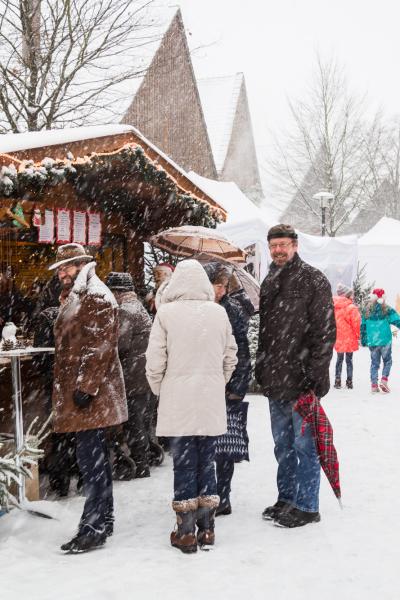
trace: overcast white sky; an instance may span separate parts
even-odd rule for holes
[[[212,44],[197,52],[192,58],[198,76],[231,74],[242,70],[245,76],[260,162],[270,146],[271,132],[281,127],[289,118],[286,97],[301,96],[310,77],[316,51],[327,57],[335,57],[345,68],[351,88],[368,95],[368,99],[374,108],[381,106],[389,116],[400,114],[400,34],[400,0],[180,0],[175,3],[181,7],[191,47]]]

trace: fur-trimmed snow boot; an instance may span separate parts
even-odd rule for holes
[[[177,521],[175,530],[170,535],[170,541],[172,546],[178,548],[184,553],[193,553],[197,551],[197,542],[195,532],[196,520],[198,505],[198,498],[172,502],[172,507],[176,514]]]
[[[219,495],[211,495],[209,496],[200,496],[198,499],[197,522],[198,531],[197,534],[197,543],[201,546],[212,546],[215,542],[215,518],[216,510],[220,501]]]

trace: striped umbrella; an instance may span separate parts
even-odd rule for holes
[[[204,253],[212,257],[219,258],[238,263],[246,263],[246,252],[233,244],[223,235],[215,230],[199,226],[182,226],[175,228],[171,228],[161,232],[151,237],[149,242],[156,247],[166,251],[171,254],[176,256],[197,258],[195,256]]]

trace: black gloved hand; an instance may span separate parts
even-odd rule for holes
[[[80,408],[87,408],[95,397],[87,393],[81,391],[77,389],[73,393],[73,399],[76,406]]]

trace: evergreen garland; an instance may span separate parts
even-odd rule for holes
[[[139,173],[144,183],[150,183],[156,185],[162,194],[170,194],[171,202],[187,211],[187,218],[192,224],[215,228],[220,219],[217,210],[187,193],[182,193],[163,168],[159,167],[148,158],[141,147],[128,145],[116,153],[105,155],[93,153],[77,160],[69,153],[66,159],[57,161],[50,158],[44,158],[38,166],[31,161],[23,161],[17,170],[14,164],[0,168],[0,195],[18,197],[22,197],[27,190],[41,191],[46,187],[55,185],[67,181],[76,186],[82,186],[82,182],[89,173],[110,173],[113,167],[112,162],[117,161],[123,163],[128,178]]]

